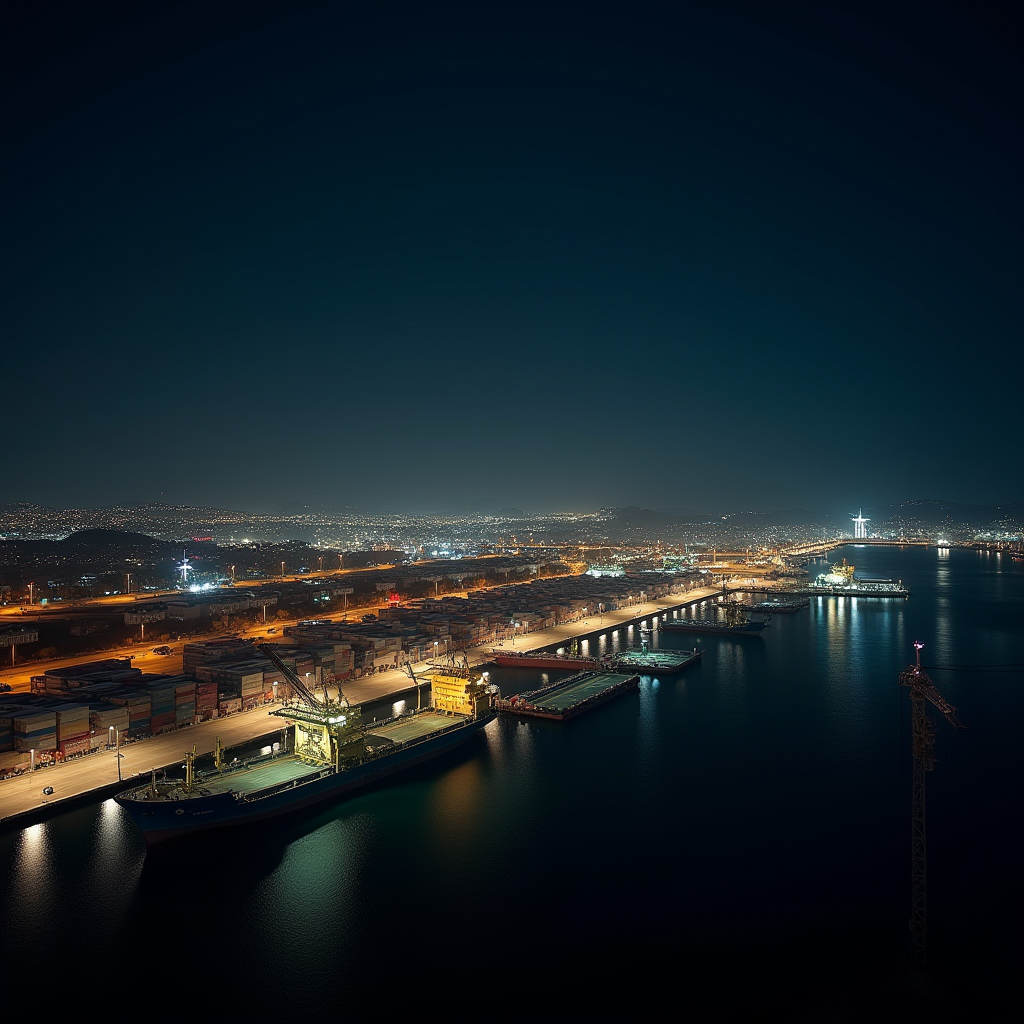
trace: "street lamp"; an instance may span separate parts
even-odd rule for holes
[[[126,573],[127,579],[127,594],[130,595],[131,593],[131,581],[132,573]]]

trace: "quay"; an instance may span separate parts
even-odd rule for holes
[[[101,801],[149,776],[153,772],[180,765],[184,750],[194,747],[198,757],[214,753],[219,738],[224,749],[280,739],[281,720],[269,714],[274,705],[255,708],[120,746],[32,771],[0,782],[0,828],[21,828],[84,804]],[[722,593],[716,585],[668,595],[657,601],[647,601],[520,635],[501,646],[518,652],[558,648],[577,638],[586,638],[644,622],[673,609],[698,604]],[[401,714],[403,701],[416,705],[417,690],[430,685],[426,682],[414,688],[405,669],[397,668],[343,683],[344,694],[352,704],[364,705],[389,699],[394,705],[392,714]],[[490,643],[485,650],[471,649],[462,652],[474,668],[493,662]],[[412,666],[417,673],[429,670],[429,661]],[[53,789],[52,794],[42,794],[43,787]],[[337,698],[337,687],[331,687],[333,699]]]
[[[506,698],[496,698],[493,703],[496,710],[507,713],[562,721],[572,718],[638,686],[640,676],[606,672],[583,672],[545,687]]]

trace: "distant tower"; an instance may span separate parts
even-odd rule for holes
[[[855,539],[863,539],[867,537],[867,533],[865,524],[871,520],[862,516],[862,509],[860,509],[857,517],[852,518],[855,528]]]
[[[190,563],[183,549],[183,558],[181,563],[176,567],[176,571],[181,573],[182,579],[181,586],[183,588],[187,587],[188,579],[188,573],[193,571],[193,567]]]

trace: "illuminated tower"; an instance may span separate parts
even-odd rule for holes
[[[863,539],[867,537],[867,533],[865,524],[871,520],[862,516],[862,509],[860,509],[857,517],[852,518],[855,528],[855,539]]]
[[[193,567],[190,563],[184,551],[183,552],[183,558],[181,563],[177,566],[175,571],[181,573],[182,578],[181,585],[183,589],[187,588],[188,582],[188,573],[194,571]]]

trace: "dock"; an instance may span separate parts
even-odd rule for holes
[[[640,676],[608,672],[582,672],[554,684],[507,698],[494,698],[493,707],[500,712],[562,721],[576,716],[601,704],[610,699],[638,686]]]

